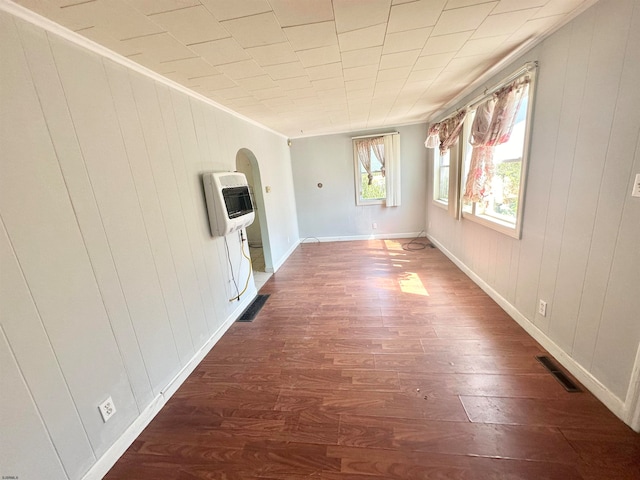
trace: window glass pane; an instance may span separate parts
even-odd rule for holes
[[[449,191],[449,182],[450,160],[450,150],[448,150],[443,154],[438,151],[439,162],[438,169],[438,181],[436,199],[444,202],[448,201]]]
[[[368,174],[364,166],[360,163],[360,175],[361,179],[360,186],[360,197],[365,200],[384,199],[386,198],[386,181],[382,171],[382,165],[372,148],[370,149],[371,161],[371,167],[372,180],[370,186]]]

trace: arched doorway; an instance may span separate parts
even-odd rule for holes
[[[264,198],[263,194],[264,190],[262,185],[259,166],[256,157],[250,150],[243,148],[238,151],[236,155],[236,167],[237,171],[243,173],[246,177],[253,194],[256,211],[254,223],[247,228],[247,236],[253,268],[254,276],[254,280],[258,289],[263,285],[270,276],[273,271],[273,267],[268,232]]]

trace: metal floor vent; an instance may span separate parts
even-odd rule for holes
[[[542,355],[538,355],[536,358],[568,392],[574,393],[577,392],[581,392],[581,389],[563,372],[560,369],[553,360],[547,356]]]

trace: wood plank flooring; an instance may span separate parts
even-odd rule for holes
[[[235,323],[105,478],[110,480],[283,479],[369,480],[390,479],[504,479],[567,480],[640,479],[640,436],[621,422],[588,392],[567,393],[534,357],[546,352],[437,249],[403,251],[401,241],[378,241],[302,244],[260,291],[272,295],[253,323]]]

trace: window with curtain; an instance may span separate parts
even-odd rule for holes
[[[429,130],[425,146],[434,149],[434,178],[433,199],[436,205],[449,210],[451,215],[457,218],[458,213],[458,196],[459,182],[458,177],[459,151],[459,138],[467,113],[466,108],[452,116],[438,123],[432,125]]]
[[[479,222],[512,236],[519,238],[521,229],[522,201],[524,194],[526,167],[527,141],[530,129],[531,75],[527,74],[515,80],[481,101],[475,108],[470,110],[465,126],[464,182],[462,196],[462,216]]]
[[[356,205],[385,204],[389,207],[400,205],[400,159],[399,134],[395,133],[353,139],[355,184],[356,190]]]

